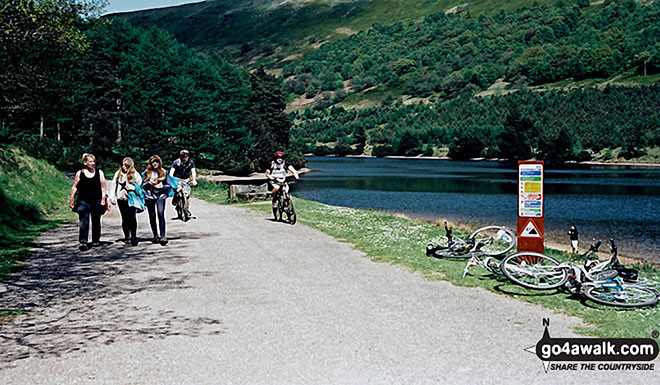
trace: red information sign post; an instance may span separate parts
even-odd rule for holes
[[[518,166],[518,213],[517,236],[518,251],[527,251],[543,253],[544,227],[544,161],[519,161]]]

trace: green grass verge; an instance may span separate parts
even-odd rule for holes
[[[464,280],[462,276],[466,261],[439,260],[427,257],[424,252],[426,243],[435,243],[444,237],[444,229],[434,224],[417,221],[382,212],[330,206],[297,198],[296,205],[299,221],[341,240],[351,243],[373,260],[403,265],[422,274],[430,280],[445,280],[460,286],[479,287],[526,302],[542,305],[557,312],[579,317],[590,326],[578,328],[579,333],[604,337],[650,337],[653,330],[660,330],[660,312],[657,307],[631,310],[607,307],[590,302],[584,302],[565,293],[553,291],[549,292],[533,291],[514,285],[505,279],[497,280],[495,276],[480,267],[471,267],[470,274]],[[641,276],[656,280],[660,280],[660,271],[649,266],[643,266]],[[554,250],[546,250],[546,254],[563,259],[568,259],[566,253]],[[266,214],[270,214],[270,206],[264,205],[250,206]],[[467,236],[469,230],[454,229],[459,236]]]
[[[61,223],[75,221],[75,214],[68,208],[68,199],[72,182],[64,175],[46,162],[29,157],[16,148],[0,146],[0,206],[3,210],[0,214],[0,280],[18,268],[34,244],[34,239],[42,233],[57,226]]]
[[[202,199],[212,203],[221,204],[227,204],[231,203],[228,198],[228,187],[224,184],[217,184],[213,182],[202,179],[198,179],[198,185],[193,189],[192,196],[196,198]]]
[[[18,315],[24,314],[28,313],[24,310],[4,309],[0,309],[0,318],[9,316],[14,315]]]

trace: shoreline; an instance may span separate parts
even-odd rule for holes
[[[636,162],[627,161],[623,162],[583,161],[584,162],[569,161],[558,165],[561,166],[577,166],[613,168],[637,168],[660,169],[660,163]],[[303,154],[306,158],[310,156],[319,157],[344,158],[362,158],[385,159],[420,160],[446,160],[459,162],[459,160],[455,160],[447,156],[405,156],[393,155],[381,157],[380,158],[372,155],[364,155],[366,154],[341,156],[333,155],[316,155],[312,153]],[[460,160],[460,162],[490,162],[513,163],[518,162],[515,160],[496,158],[473,158],[466,160]]]
[[[265,173],[253,173],[249,175],[245,176],[236,176],[225,174],[213,174],[215,173],[201,174],[200,172],[198,178],[207,180],[219,184],[217,183],[236,184],[234,183],[240,184],[248,182],[254,182],[267,183],[268,179],[266,178]],[[302,175],[313,170],[305,167],[306,168],[297,169],[298,174]]]

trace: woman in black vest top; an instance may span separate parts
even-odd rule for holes
[[[90,215],[92,223],[92,240],[91,247],[100,245],[101,224],[100,217],[105,212],[106,198],[106,191],[105,178],[103,172],[95,169],[95,156],[91,154],[85,153],[81,159],[85,167],[77,172],[74,179],[69,205],[79,216],[79,241],[81,250],[87,250],[90,246],[88,242]],[[75,195],[78,194],[78,198],[74,205]]]

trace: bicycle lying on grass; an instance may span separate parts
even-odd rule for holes
[[[441,243],[436,245],[429,243],[426,247],[426,255],[438,258],[444,258],[461,259],[470,258],[478,254],[493,257],[502,256],[512,250],[516,243],[516,238],[510,230],[502,226],[488,226],[477,229],[464,240],[453,235],[453,231],[448,226],[447,222],[444,223],[446,240]]]
[[[593,301],[605,305],[623,307],[641,307],[655,305],[660,298],[660,293],[653,288],[639,283],[637,270],[625,268],[619,261],[617,257],[618,251],[614,240],[610,240],[610,248],[613,255],[609,261],[599,261],[596,255],[602,241],[595,242],[586,253],[581,256],[585,258],[584,264],[578,264],[567,262],[561,263],[556,259],[543,254],[531,252],[518,252],[505,257],[499,267],[502,273],[512,282],[525,288],[539,290],[563,289],[575,294],[580,294]]]
[[[500,265],[500,261],[493,257],[487,256],[484,259],[484,255],[479,253],[473,253],[470,259],[466,265],[463,273],[462,278],[466,277],[470,268],[476,266],[480,266],[482,267],[494,275],[499,280],[504,276],[501,270]]]

